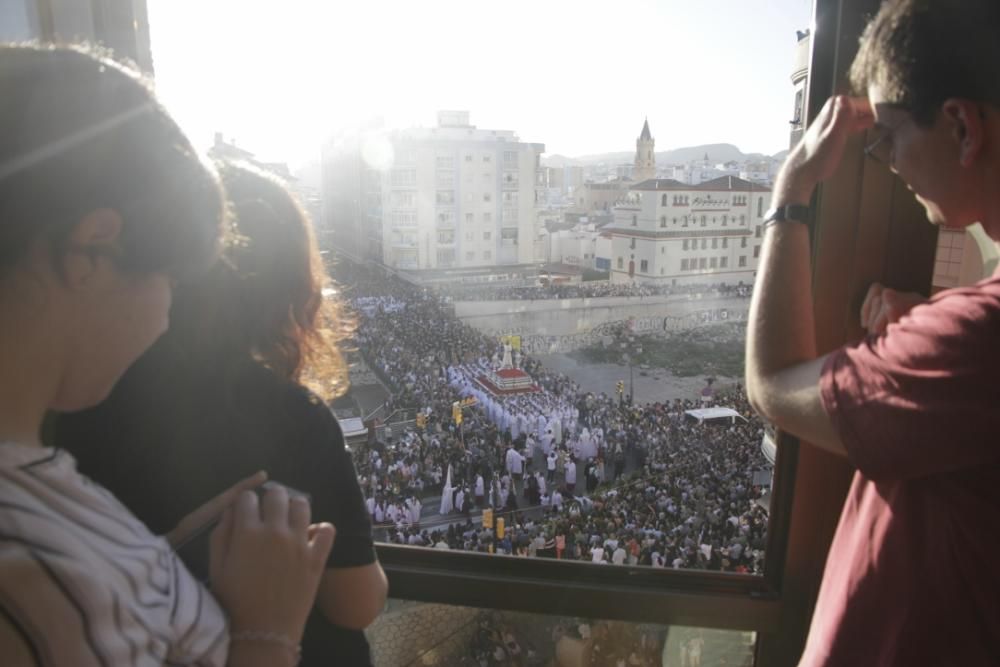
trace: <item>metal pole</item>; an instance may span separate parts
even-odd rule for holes
[[[629,367],[630,371],[630,405],[634,405],[635,400],[634,397],[634,369],[633,365],[631,361],[631,355]]]

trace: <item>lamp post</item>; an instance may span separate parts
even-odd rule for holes
[[[634,385],[634,368],[633,359],[642,353],[642,349],[641,342],[634,336],[628,333],[624,333],[621,345],[623,352],[623,361],[629,366],[629,404],[633,405],[635,400]]]

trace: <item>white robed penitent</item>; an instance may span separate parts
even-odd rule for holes
[[[448,466],[446,478],[442,494],[439,513],[442,515],[446,515],[452,512],[453,508],[452,466],[450,463]]]

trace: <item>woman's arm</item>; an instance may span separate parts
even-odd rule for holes
[[[333,624],[347,628],[361,630],[371,624],[384,608],[388,590],[388,582],[378,561],[366,565],[338,568],[327,568],[321,580],[317,597],[317,605],[327,619]]]

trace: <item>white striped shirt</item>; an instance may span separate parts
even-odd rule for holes
[[[90,667],[183,665],[222,666],[227,660],[228,640],[225,616],[210,594],[193,578],[163,539],[154,535],[106,490],[77,473],[74,458],[64,451],[3,442],[0,446],[0,615],[20,634],[40,665]]]

